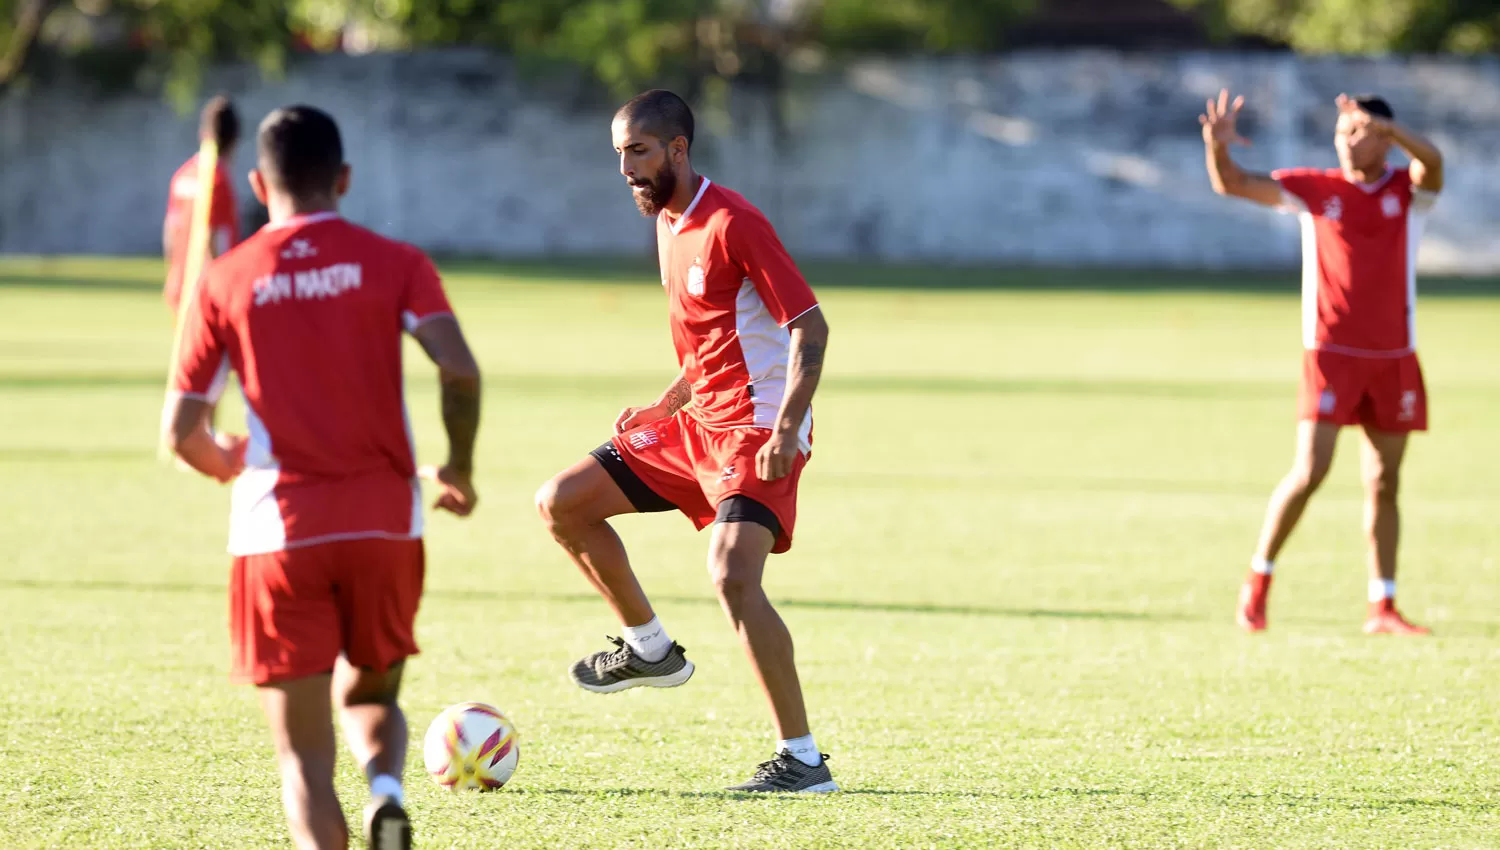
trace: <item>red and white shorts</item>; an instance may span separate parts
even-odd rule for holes
[[[1299,418],[1342,425],[1365,425],[1381,431],[1396,433],[1426,430],[1428,417],[1427,395],[1420,365],[1415,353],[1393,358],[1370,358],[1319,350],[1308,350],[1304,353],[1303,376],[1299,404]]]
[[[234,558],[230,583],[230,632],[233,656],[231,679],[238,683],[265,684],[297,679],[330,671],[341,653],[355,666],[381,672],[418,651],[413,627],[424,583],[425,559],[423,541],[362,537]]]
[[[772,553],[782,553],[791,549],[796,517],[798,483],[809,456],[799,453],[788,476],[774,481],[761,481],[756,472],[756,454],[773,436],[769,428],[747,427],[708,429],[684,409],[671,416],[613,437],[612,445],[630,471],[652,492],[687,516],[700,531],[715,521],[721,504],[733,496],[743,496],[772,512],[779,527]],[[638,509],[647,510],[629,488],[622,485]]]

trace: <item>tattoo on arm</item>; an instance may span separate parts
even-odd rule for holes
[[[467,473],[473,470],[473,453],[480,416],[481,389],[478,381],[462,377],[443,375],[441,390],[441,411],[450,446],[448,466],[457,471]]]
[[[824,360],[825,348],[824,344],[815,342],[802,342],[796,349],[796,357],[794,367],[794,376],[816,379],[820,377]]]
[[[685,378],[680,378],[663,394],[661,403],[665,405],[669,414],[675,413],[691,402],[691,386]]]

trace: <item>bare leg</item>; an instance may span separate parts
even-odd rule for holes
[[[708,565],[722,606],[740,638],[771,707],[779,738],[794,739],[809,734],[809,726],[795,663],[793,642],[789,631],[765,594],[762,585],[764,567],[775,541],[771,531],[755,522],[714,524]]]
[[[1296,451],[1292,468],[1272,493],[1257,548],[1256,555],[1269,561],[1275,559],[1296,526],[1310,497],[1322,482],[1331,467],[1340,426],[1323,422],[1301,421],[1298,425]]]
[[[1382,432],[1367,426],[1363,430],[1361,464],[1365,487],[1364,523],[1369,545],[1369,573],[1371,578],[1394,580],[1396,576],[1400,523],[1398,496],[1400,470],[1408,440],[1405,433]]]
[[[340,656],[333,681],[333,698],[339,709],[340,719],[346,741],[357,763],[361,765],[370,779],[383,773],[400,779],[404,772],[408,742],[408,729],[406,719],[397,702],[405,662],[396,664],[384,673],[377,673],[352,666]]]
[[[261,704],[271,728],[281,774],[283,804],[294,844],[301,850],[348,850],[348,831],[333,785],[336,751],[330,699],[330,675],[323,674],[293,681],[262,686],[259,690]]]
[[[622,541],[606,520],[610,517],[635,512],[634,506],[598,461],[589,457],[560,473],[541,487],[536,498],[538,510],[552,535],[613,610],[622,626],[639,626],[650,622],[655,614],[631,567]]]

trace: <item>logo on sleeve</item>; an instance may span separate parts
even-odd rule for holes
[[[687,280],[687,290],[690,295],[701,297],[705,293],[706,283],[706,276],[700,258],[695,257],[693,264],[689,270]]]
[[[1383,215],[1387,218],[1393,218],[1398,217],[1401,213],[1401,203],[1399,198],[1395,195],[1391,193],[1385,193],[1381,199],[1381,208]]]

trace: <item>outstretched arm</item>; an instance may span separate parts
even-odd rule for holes
[[[814,307],[787,325],[791,333],[788,384],[773,430],[772,438],[757,455],[757,475],[765,481],[777,480],[791,473],[799,447],[799,431],[810,410],[812,399],[820,380],[829,334],[829,327],[820,307]]]
[[[1220,195],[1238,197],[1269,206],[1280,206],[1283,202],[1283,190],[1279,183],[1267,175],[1244,171],[1232,158],[1228,150],[1231,144],[1250,144],[1237,133],[1237,116],[1244,103],[1243,96],[1237,97],[1231,102],[1228,89],[1223,89],[1216,101],[1208,100],[1205,114],[1199,115],[1206,151],[1207,169],[1213,190]]]

